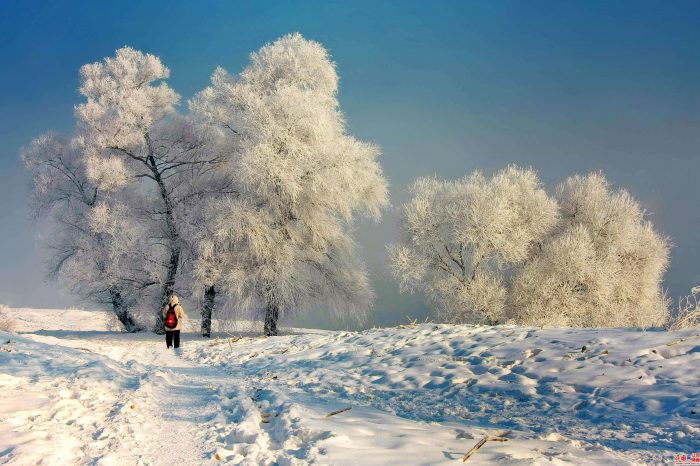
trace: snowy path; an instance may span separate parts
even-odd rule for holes
[[[108,444],[96,444],[93,457],[100,458],[99,464],[122,464],[132,458],[132,464],[200,464],[210,453],[212,447],[207,445],[200,426],[210,420],[216,407],[214,398],[208,388],[218,376],[211,368],[195,366],[158,347],[152,349],[147,346],[150,351],[135,355],[127,352],[121,361],[132,374],[137,383],[121,394],[119,415],[98,432],[98,439]],[[111,443],[116,440],[118,449]]]
[[[249,337],[232,340],[201,340],[187,334],[181,356],[166,349],[160,337],[149,334],[129,335],[103,331],[87,331],[76,329],[41,331],[19,335],[0,333],[0,464],[179,465],[218,464],[271,465],[335,464],[342,465],[414,465],[461,464],[460,457],[484,435],[505,435],[508,443],[488,442],[473,459],[480,464],[532,464],[593,465],[672,464],[672,453],[699,451],[700,423],[695,413],[700,406],[700,336],[695,332],[641,332],[630,330],[539,330],[518,328],[420,325],[416,328],[289,335],[270,339]],[[353,409],[326,419],[326,413],[346,406]]]
[[[48,464],[201,464],[214,448],[208,444],[200,427],[211,418],[216,409],[211,389],[205,388],[220,376],[210,367],[198,367],[173,355],[152,341],[117,340],[107,343],[101,336],[99,343],[88,339],[76,340],[38,335],[30,337],[37,343],[10,336],[3,345],[17,354],[9,371],[3,371],[2,388],[14,388],[15,393],[4,391],[3,400],[29,406],[29,410],[20,410],[5,420],[20,436],[3,429],[3,437],[24,437],[35,440],[22,449],[22,444],[2,457],[2,461],[31,464],[41,460]],[[32,366],[41,364],[42,376],[38,376]],[[32,387],[28,396],[25,387],[27,383]],[[22,365],[28,374],[23,377]],[[41,343],[56,345],[52,348]]]

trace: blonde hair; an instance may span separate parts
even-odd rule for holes
[[[179,298],[177,297],[178,296],[174,294],[170,296],[169,301],[170,305],[175,305],[179,304]]]

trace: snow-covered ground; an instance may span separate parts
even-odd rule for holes
[[[11,309],[19,334],[0,333],[0,464],[194,465],[203,464],[317,464],[368,465],[461,464],[462,456],[484,436],[505,437],[507,442],[488,441],[466,464],[572,464],[576,465],[673,464],[673,453],[700,451],[700,329],[675,332],[624,330],[539,329],[507,326],[489,327],[423,324],[408,328],[375,329],[362,332],[292,331],[275,339],[249,336],[204,340],[193,334],[184,334],[181,354],[166,349],[160,337],[149,333],[125,334],[114,331],[110,315],[83,311]],[[327,412],[350,407],[347,411],[326,418]]]

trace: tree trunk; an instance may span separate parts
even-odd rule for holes
[[[169,302],[169,298],[173,293],[174,286],[179,263],[180,250],[178,246],[173,245],[171,252],[166,279],[163,285],[161,296],[161,305],[159,309],[157,309],[156,316],[156,323],[153,331],[157,334],[162,334],[165,332],[164,321],[162,310]]]
[[[179,236],[174,216],[174,210],[171,198],[154,158],[152,154],[148,156],[148,163],[159,189],[160,194],[165,206],[165,220],[170,247],[170,256],[166,278],[163,284],[161,296],[161,306],[156,312],[156,320],[154,331],[157,335],[165,333],[164,320],[162,313],[162,309],[168,302],[169,298],[173,291],[178,269],[180,257],[180,253]],[[147,136],[147,140],[150,150],[150,141]]]
[[[212,313],[215,303],[216,291],[214,285],[206,289],[204,297],[204,305],[201,312],[202,319],[201,320],[201,328],[202,336],[209,338],[211,335],[211,321]]]
[[[278,336],[277,322],[279,317],[279,309],[277,305],[272,303],[268,303],[266,310],[265,316],[264,329],[264,334],[267,336]]]
[[[111,290],[109,291],[113,307],[113,310],[118,319],[122,324],[128,333],[136,332],[141,330],[128,313],[128,308],[120,292],[116,290]]]

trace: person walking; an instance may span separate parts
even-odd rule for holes
[[[179,348],[180,342],[180,331],[181,331],[185,315],[182,307],[179,302],[179,298],[174,294],[170,296],[168,304],[164,308],[162,312],[165,323],[165,327],[166,345],[168,349],[173,345],[175,349]]]

